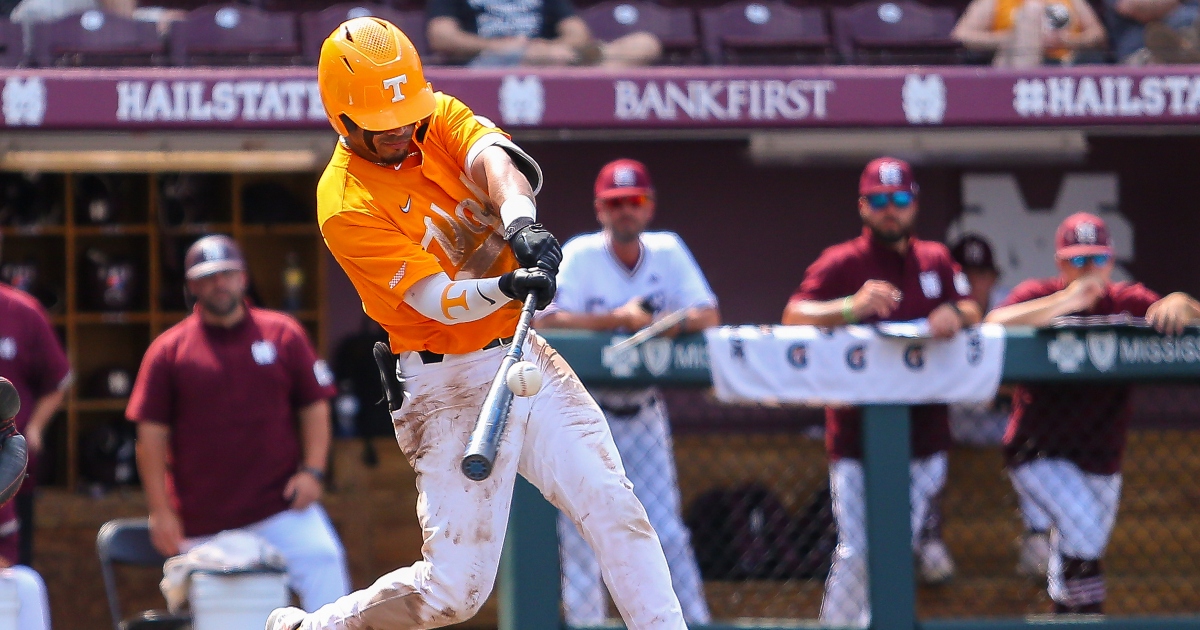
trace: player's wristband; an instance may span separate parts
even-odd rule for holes
[[[506,231],[506,235],[511,234],[522,227],[536,222],[536,206],[532,199],[524,195],[516,195],[506,199],[499,209],[500,216]],[[515,224],[518,219],[527,219],[519,226]]]
[[[854,315],[852,296],[847,296],[843,299],[841,313],[843,318],[847,324],[856,324],[860,320]]]
[[[298,472],[306,473],[312,476],[320,483],[324,483],[325,479],[325,472],[313,466],[303,465],[299,467]]]

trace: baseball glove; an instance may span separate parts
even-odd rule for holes
[[[20,400],[15,387],[8,379],[0,377],[0,505],[7,503],[16,493],[24,481],[28,459],[27,447],[24,437],[17,432],[14,419],[20,408]]]

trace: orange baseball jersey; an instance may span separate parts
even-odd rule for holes
[[[517,301],[477,321],[446,325],[423,316],[403,301],[406,291],[419,280],[443,271],[453,280],[494,277],[515,269],[518,265],[503,235],[502,220],[485,192],[468,178],[469,164],[484,148],[501,143],[513,148],[507,135],[452,96],[437,92],[437,106],[424,131],[413,136],[420,153],[398,166],[378,165],[357,155],[340,142],[317,187],[318,219],[325,242],[358,291],[365,312],[388,331],[393,352],[425,350],[451,355],[479,350],[495,338],[512,335],[520,313]],[[445,295],[442,300],[448,311],[457,296]],[[541,182],[530,180],[536,191]]]

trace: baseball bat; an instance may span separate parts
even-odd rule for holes
[[[7,503],[16,493],[24,481],[28,459],[27,445],[24,437],[17,432],[12,422],[22,406],[15,386],[7,379],[0,376],[0,505]]]
[[[687,312],[692,307],[684,307],[668,314],[629,337],[606,349],[614,355],[634,347],[638,346],[652,338],[668,330],[686,318]]]
[[[536,306],[537,296],[532,292],[526,296],[510,348],[503,358],[484,401],[461,463],[461,470],[466,477],[474,481],[482,481],[488,478],[492,472],[499,444],[506,425],[513,395],[506,382],[507,371],[522,358],[524,343],[528,333]]]

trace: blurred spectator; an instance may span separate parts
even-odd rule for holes
[[[600,65],[614,67],[638,66],[655,62],[661,55],[662,47],[657,37],[647,32],[634,32],[610,42],[602,42],[594,39],[584,20],[578,16],[570,0],[488,0],[480,2],[465,0],[428,0],[427,11],[429,19],[427,31],[430,48],[454,63],[465,63],[473,67],[497,67],[521,65],[557,66],[578,65]]]
[[[90,10],[97,10],[125,17],[132,17],[134,10],[137,6],[137,0],[22,0],[13,9],[10,15],[10,20],[16,23],[27,24],[52,22],[70,15],[78,14]]]
[[[603,231],[577,236],[564,244],[556,298],[538,320],[538,327],[633,333],[666,315],[686,308],[686,316],[670,333],[699,331],[720,324],[717,300],[693,257],[676,233],[645,231],[655,212],[654,188],[643,163],[622,158],[603,166],[595,183],[594,208]],[[701,576],[691,544],[691,536],[681,517],[681,502],[667,413],[658,388],[589,389],[603,410],[627,476],[660,539],[685,619],[690,625],[710,622]],[[605,622],[607,605],[598,561],[578,529],[566,516],[559,516],[563,569],[563,600],[568,625],[600,625]]]
[[[38,572],[24,563],[19,563],[17,558],[20,538],[20,525],[15,514],[14,504],[11,502],[0,507],[0,583],[7,582],[15,583],[19,607],[17,615],[17,629],[22,630],[50,630],[50,613],[46,587],[42,578]]]
[[[1016,491],[1048,513],[1053,524],[1047,588],[1056,613],[1102,613],[1106,590],[1102,559],[1116,518],[1122,480],[1121,469],[1130,414],[1129,385],[1064,383],[1019,386],[1014,395],[1014,405],[1005,440],[1006,465]],[[1111,237],[1104,220],[1084,212],[1067,217],[1054,236],[1059,277],[1028,280],[1020,284],[986,320],[1000,324],[1045,327],[1058,317],[1070,315],[1130,315],[1145,318],[1155,329],[1167,334],[1180,334],[1185,326],[1200,321],[1200,303],[1183,292],[1161,297],[1141,284],[1111,281],[1114,261]]]
[[[67,356],[53,329],[49,317],[38,302],[28,294],[0,283],[0,375],[14,383],[21,400],[25,401],[16,417],[16,428],[26,436],[30,458],[28,469],[30,473],[13,502],[20,521],[20,550],[14,561],[24,565],[31,565],[35,525],[34,508],[38,457],[45,448],[44,433],[63,401],[71,378]]]
[[[972,0],[951,35],[970,50],[994,52],[993,65],[1000,67],[1027,68],[1044,64],[1067,65],[1074,63],[1080,50],[1102,48],[1106,39],[1105,28],[1086,0]]]
[[[264,538],[285,556],[292,588],[300,595],[301,603],[309,612],[350,592],[343,548],[320,502],[330,440],[329,399],[334,393],[332,372],[315,355],[302,327],[288,315],[249,306],[245,299],[246,278],[244,258],[233,240],[225,236],[206,236],[192,245],[185,257],[186,288],[196,299],[195,313],[159,336],[146,352],[125,414],[138,424],[137,463],[149,507],[150,537],[156,549],[167,557],[185,552],[224,530],[245,529]]]
[[[952,337],[962,328],[979,322],[981,312],[977,304],[968,298],[967,281],[943,244],[914,238],[918,188],[907,162],[885,157],[870,162],[860,177],[858,212],[865,226],[860,237],[828,248],[807,270],[801,284],[783,311],[783,325],[838,326],[862,322],[899,321],[926,318],[933,336]],[[833,509],[839,540],[820,609],[821,624],[864,628],[870,624],[867,576],[867,550],[861,415],[859,408],[826,408],[826,445],[829,455]],[[913,543],[921,572],[945,580],[954,574],[953,560],[940,538],[920,539],[932,500],[945,484],[950,437],[946,405],[920,405],[912,407],[912,460],[910,464]]]
[[[1105,0],[1105,18],[1109,29],[1114,55],[1119,62],[1135,65],[1155,63],[1199,63],[1200,59],[1200,6],[1196,0]]]
[[[165,33],[172,21],[183,19],[186,15],[185,11],[160,7],[146,7],[138,8],[138,0],[21,0],[10,10],[9,19],[13,22],[28,26],[37,23],[53,22],[68,16],[82,13],[91,10],[97,10],[113,15],[157,23],[160,33]]]

